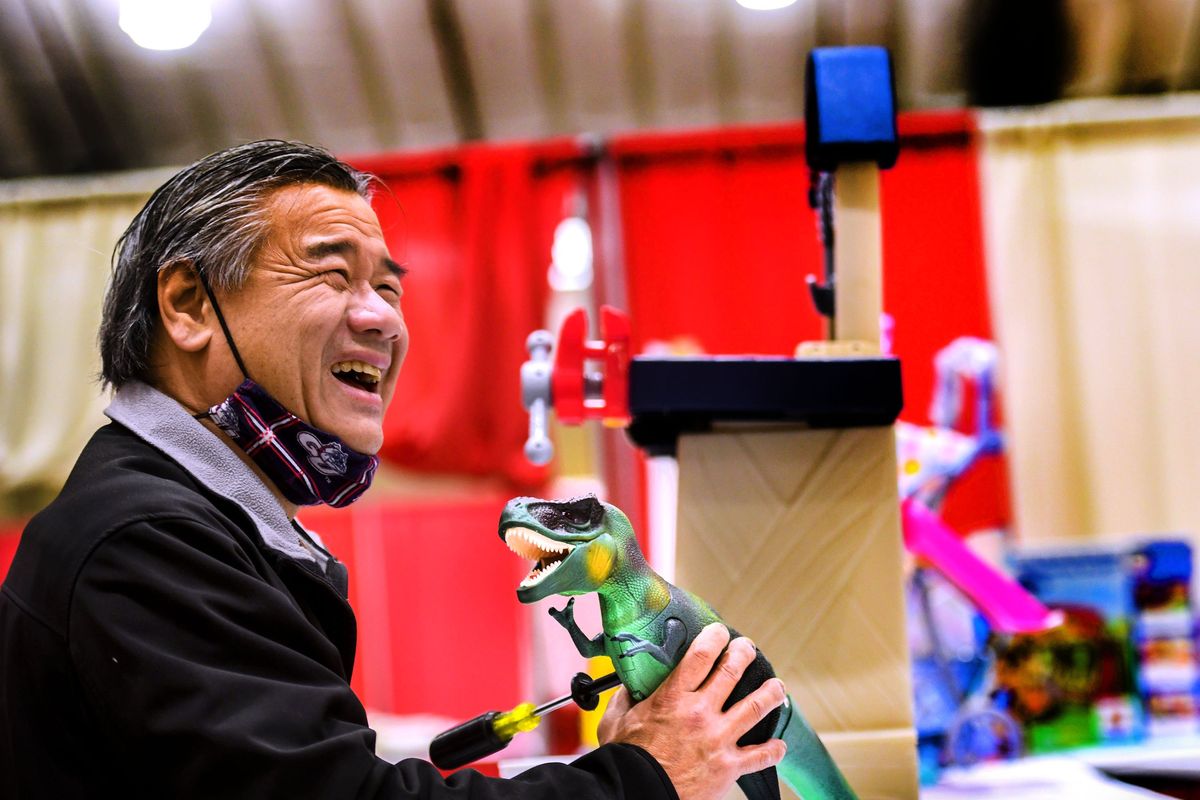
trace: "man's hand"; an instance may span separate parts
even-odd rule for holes
[[[723,713],[721,709],[739,679],[756,654],[751,642],[743,637],[730,642],[726,626],[712,623],[699,634],[676,668],[649,698],[633,706],[625,689],[620,687],[611,699],[599,727],[600,742],[625,742],[643,747],[662,765],[682,800],[720,800],[740,776],[778,764],[787,750],[784,741],[776,739],[757,745],[738,747],[737,740],[785,699],[782,681],[773,678]]]

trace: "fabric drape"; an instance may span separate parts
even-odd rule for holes
[[[552,233],[581,189],[594,191],[595,157],[574,140],[521,145],[476,146],[419,155],[355,160],[384,180],[376,204],[392,251],[410,266],[404,306],[413,342],[387,421],[384,460],[413,470],[502,477],[510,487],[533,489],[547,476],[523,458],[527,419],[520,405],[519,374],[527,334],[543,324]],[[797,342],[820,336],[820,324],[808,299],[803,276],[821,271],[814,216],[806,201],[808,175],[803,158],[803,126],[789,125],[684,134],[618,136],[607,149],[615,164],[622,242],[619,248],[637,345],[689,335],[707,352],[789,353]],[[88,432],[100,421],[95,386],[94,332],[109,251],[123,225],[165,172],[121,196],[122,208],[103,226],[74,205],[100,202],[81,189],[72,201],[38,207],[37,232],[4,236],[4,305],[4,349],[6,385],[23,387],[4,394],[4,488],[27,482],[56,486]],[[988,336],[971,119],[964,114],[902,116],[905,155],[884,180],[885,309],[898,319],[894,349],[905,361],[906,420],[924,422],[933,377],[931,355],[959,334]],[[1003,480],[988,479],[982,490],[947,508],[984,508],[967,527],[1001,520],[1003,503],[992,499]],[[60,421],[87,419],[72,431],[74,444],[57,449],[35,443],[68,427]],[[53,370],[45,356],[56,335],[72,340],[57,355]],[[56,264],[52,278],[34,280],[48,264]],[[3,205],[10,226],[21,206]],[[92,304],[83,312],[65,306],[66,301]],[[117,203],[116,192],[104,189],[104,203]],[[88,285],[73,277],[75,269],[88,274]],[[88,390],[90,406],[73,399]]]
[[[99,360],[95,339],[113,244],[149,194],[167,173],[153,171],[87,179],[13,181],[0,187],[0,501],[4,515],[32,511],[23,505],[47,498],[62,483],[91,433],[105,421],[101,413],[107,402],[98,385]]]
[[[1200,395],[1200,208],[1200,96],[1177,96],[1168,98],[1079,101],[1029,111],[989,112],[981,117],[988,258],[996,322],[1006,375],[1016,518],[1021,537],[1031,540],[1124,533],[1200,530],[1200,496],[1194,485],[1200,470],[1200,424],[1193,400]]]

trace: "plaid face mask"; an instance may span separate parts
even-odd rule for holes
[[[225,401],[212,407],[205,415],[214,421],[253,461],[292,503],[299,505],[327,504],[335,508],[350,504],[369,488],[379,462],[377,457],[353,450],[338,437],[314,427],[295,416],[274,399],[264,388],[248,378]]]
[[[203,270],[197,271],[236,361],[245,379],[228,398],[196,418],[209,417],[244,451],[290,502],[303,506],[324,503],[334,507],[343,507],[355,501],[370,485],[379,463],[378,458],[352,449],[337,436],[310,425],[293,414],[250,378]]]

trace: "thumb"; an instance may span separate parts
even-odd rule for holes
[[[632,707],[632,703],[629,693],[622,685],[611,695],[597,729],[597,738],[601,744],[611,741],[618,727],[618,720],[626,714]]]

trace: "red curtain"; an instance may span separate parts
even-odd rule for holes
[[[305,525],[319,532],[327,546],[346,564],[350,575],[350,600],[358,622],[358,648],[351,686],[369,709],[401,714],[427,713],[467,719],[490,708],[511,707],[527,695],[528,610],[515,599],[515,588],[529,565],[509,552],[494,531],[506,497],[484,496],[469,500],[372,503],[368,500],[344,511],[312,506],[299,514]]]
[[[10,522],[0,525],[0,582],[4,579],[14,557],[25,522]]]
[[[574,170],[542,168],[550,160],[567,163],[578,148],[569,141],[535,145],[471,146],[450,152],[355,161],[357,165],[378,175],[386,186],[374,202],[394,256],[411,268],[405,283],[404,311],[412,342],[385,425],[384,460],[415,470],[501,476],[518,488],[534,487],[546,480],[546,470],[529,465],[522,452],[528,423],[520,404],[519,366],[527,357],[523,343],[530,332],[542,326],[548,288],[546,279],[554,230],[579,182]]]
[[[809,175],[804,158],[802,124],[672,135],[650,134],[621,137],[610,148],[619,165],[625,259],[636,350],[652,340],[694,339],[705,353],[791,354],[798,341],[819,338],[823,327],[809,299],[804,276],[824,274],[814,215],[807,202]],[[901,115],[902,152],[898,164],[882,178],[884,266],[884,308],[895,320],[894,351],[903,361],[905,404],[903,420],[927,425],[935,353],[959,335],[990,336],[973,120],[967,113]],[[1008,522],[1009,508],[1002,459],[983,462],[949,494],[945,511],[948,522],[962,530]]]

